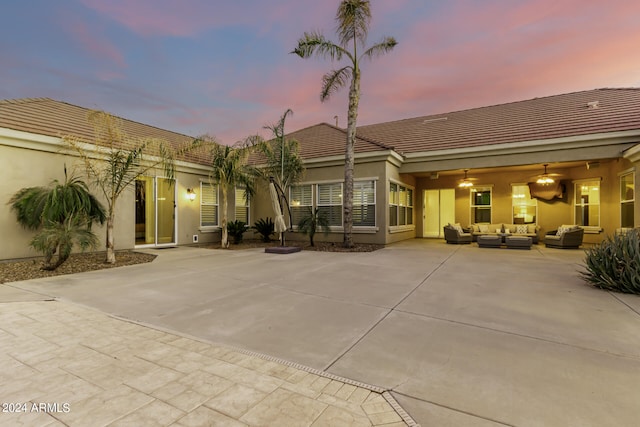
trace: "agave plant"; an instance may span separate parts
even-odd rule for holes
[[[624,234],[618,234],[587,250],[585,259],[586,271],[581,273],[584,279],[598,288],[626,293],[640,294],[640,229],[634,229]]]

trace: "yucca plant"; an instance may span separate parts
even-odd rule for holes
[[[257,233],[261,235],[263,242],[270,242],[272,237],[269,237],[275,233],[275,228],[273,220],[269,217],[265,218],[267,219],[261,218],[255,222],[253,227],[251,227],[255,230],[253,234]]]
[[[585,259],[586,271],[581,273],[584,279],[598,288],[626,293],[640,294],[640,229],[633,229],[624,234],[618,234],[587,250]]]
[[[228,233],[233,239],[233,244],[237,244],[241,243],[243,239],[243,235],[246,230],[246,223],[242,221],[237,220],[235,221],[231,221],[227,223],[227,229]]]

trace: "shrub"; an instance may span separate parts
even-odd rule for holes
[[[228,233],[233,239],[233,244],[238,244],[242,242],[243,238],[243,234],[246,230],[246,223],[242,221],[237,220],[235,221],[231,221],[227,223],[227,229]]]
[[[274,224],[273,220],[269,217],[265,219],[261,218],[255,222],[253,227],[254,231],[254,235],[256,233],[261,234],[263,242],[270,242],[271,240],[270,236],[275,233],[274,228]]]
[[[626,293],[640,294],[640,229],[634,229],[624,234],[614,235],[601,243],[587,250],[585,262],[587,271],[581,273],[584,279],[598,288]]]

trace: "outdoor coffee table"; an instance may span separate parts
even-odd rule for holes
[[[500,247],[502,243],[502,236],[498,235],[481,235],[477,237],[477,242],[479,247]]]
[[[505,236],[505,244],[507,248],[512,249],[531,249],[532,242],[532,238],[527,236],[515,236]]]

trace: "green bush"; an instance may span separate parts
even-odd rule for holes
[[[640,294],[640,229],[634,229],[624,234],[616,235],[587,250],[585,262],[587,271],[581,273],[584,279],[598,288],[626,293]]]
[[[243,238],[243,234],[246,230],[246,223],[242,221],[237,220],[235,221],[231,221],[227,223],[227,229],[228,233],[233,239],[233,244],[238,244],[242,242]]]
[[[254,231],[254,235],[256,233],[261,234],[263,242],[270,242],[271,240],[270,236],[275,233],[274,228],[274,224],[273,220],[269,217],[265,219],[261,218],[255,222],[253,227]]]

